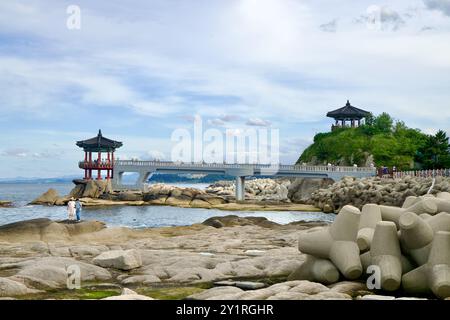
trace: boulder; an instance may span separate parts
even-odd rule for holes
[[[57,200],[58,200],[59,196],[58,192],[54,189],[51,188],[39,197],[32,201],[31,204],[44,205],[54,205]]]
[[[104,252],[98,256],[93,259],[93,263],[97,265],[102,267],[113,268],[121,270],[130,270],[138,268],[142,266],[142,262],[140,254],[137,250],[133,249],[129,250],[113,250]]]
[[[312,193],[320,189],[325,188],[333,184],[335,182],[330,179],[313,179],[297,178],[289,187],[287,196],[292,202],[299,203],[308,203],[311,197]]]
[[[143,195],[140,193],[139,193],[128,191],[124,192],[121,192],[117,197],[119,201],[143,201]]]
[[[14,204],[10,201],[0,200],[0,208],[5,208],[14,206],[12,205]]]
[[[193,199],[190,203],[190,206],[193,208],[203,208],[207,209],[211,208],[211,204],[209,202],[199,199],[195,198],[197,199]]]
[[[66,286],[69,272],[69,267],[74,268],[78,267],[80,271],[81,281],[101,281],[111,279],[111,275],[107,270],[97,266],[79,261],[71,258],[53,257],[43,257],[45,258],[40,258],[28,260],[9,265],[9,268],[14,268],[20,271],[10,278],[10,279],[21,282],[29,286],[41,289],[49,289],[62,288]]]
[[[0,277],[0,297],[10,297],[14,296],[23,295],[27,293],[28,292],[28,288],[23,284],[19,282],[9,279]]]
[[[179,196],[175,196],[171,194],[171,196],[166,199],[165,203],[166,205],[177,206],[188,207],[192,199],[192,198],[189,197],[181,194]]]

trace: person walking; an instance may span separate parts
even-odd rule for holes
[[[68,203],[67,207],[68,215],[68,219],[71,221],[75,220],[75,202],[73,198],[72,197]]]
[[[76,220],[79,221],[81,220],[81,215],[82,205],[79,199],[77,199],[75,203],[76,216]]]

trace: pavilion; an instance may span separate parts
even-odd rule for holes
[[[354,107],[350,103],[348,99],[346,105],[343,107],[327,113],[327,117],[335,118],[335,123],[332,127],[332,130],[335,130],[337,128],[342,128],[347,126],[347,121],[349,122],[351,127],[360,126],[362,122],[360,121],[370,115],[370,112]]]
[[[85,173],[84,178],[86,180],[92,180],[92,170],[97,170],[97,180],[102,180],[101,171],[106,171],[106,179],[112,179],[114,174],[114,154],[115,150],[123,145],[122,142],[116,141],[103,137],[101,130],[99,130],[98,135],[95,137],[89,139],[76,142],[76,145],[84,150],[85,154],[84,161],[80,163],[80,168],[84,169]],[[97,159],[92,160],[92,152],[97,153]],[[102,153],[107,153],[107,157],[103,160]]]

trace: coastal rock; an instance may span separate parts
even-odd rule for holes
[[[168,205],[176,206],[189,207],[190,202],[193,199],[185,195],[179,194],[181,195],[175,195],[177,196],[171,194],[171,196],[166,199],[165,204]]]
[[[213,217],[206,220],[201,224],[216,227],[214,228],[227,227],[240,226],[255,225],[267,228],[273,228],[279,226],[277,223],[270,221],[264,217],[241,217],[234,215],[227,215],[229,216],[217,217]]]
[[[75,199],[83,197],[83,194],[85,189],[86,183],[82,183],[84,184],[78,184],[72,189],[67,198],[73,198]]]
[[[331,179],[315,179],[297,178],[290,184],[287,197],[293,202],[298,203],[307,203],[310,198],[312,193],[320,189],[326,188],[335,182]]]
[[[12,207],[13,205],[11,201],[0,200],[0,208],[5,208]]]
[[[132,249],[130,250],[116,250],[108,251],[104,252],[95,258],[93,259],[93,263],[102,267],[113,268],[123,270],[131,270],[142,266],[142,262],[140,254],[137,250]]]
[[[28,292],[28,288],[23,284],[19,282],[15,281],[5,278],[0,277],[0,297],[10,297],[14,296],[23,295],[27,293]]]
[[[107,189],[111,189],[111,184],[110,180],[90,180],[86,183],[82,196],[82,198],[98,198],[101,194],[105,193]]]
[[[71,236],[94,232],[104,229],[106,225],[102,222],[96,221],[83,221],[79,223],[69,223],[65,221],[57,222],[44,218],[27,220],[0,226],[0,240],[11,242],[30,241],[49,241],[68,240]]]
[[[48,289],[61,288],[67,286],[68,268],[79,268],[81,277],[81,281],[101,281],[111,279],[111,274],[103,268],[69,258],[55,257],[45,257],[43,258],[32,259],[8,265],[8,269],[17,269],[20,271],[10,278],[10,279],[21,282],[29,286],[39,289]]]
[[[208,202],[201,199],[193,199],[190,203],[190,207],[195,208],[202,208],[209,209],[211,208],[211,204]]]
[[[125,191],[127,192],[122,192],[117,196],[117,200],[122,201],[144,201],[142,193],[138,192]]]
[[[58,200],[59,196],[58,192],[54,189],[51,188],[39,197],[32,201],[31,204],[42,205],[54,205],[57,200]]]
[[[161,281],[157,276],[153,275],[139,275],[135,276],[127,277],[120,282],[125,285],[134,285],[141,284],[146,285],[156,283],[160,283]]]

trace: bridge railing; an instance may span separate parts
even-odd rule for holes
[[[334,166],[319,166],[297,165],[286,165],[278,164],[280,165],[268,164],[232,164],[210,163],[188,163],[164,161],[150,161],[128,160],[116,160],[114,165],[127,166],[160,167],[194,168],[210,168],[233,169],[251,168],[252,169],[267,169],[272,168],[278,170],[300,171],[317,172],[354,172],[375,173],[377,169],[370,167],[356,167]]]

